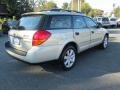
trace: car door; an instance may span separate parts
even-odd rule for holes
[[[79,16],[75,15],[77,16],[73,16],[73,25],[74,33],[74,37],[76,41],[76,42],[79,46],[79,50],[82,51],[88,49],[90,44],[90,32],[89,28],[87,28],[86,24],[83,18],[83,16],[77,15]]]
[[[97,23],[95,23],[92,19],[88,17],[84,17],[85,23],[86,21],[87,26],[90,30],[91,46],[92,44],[92,46],[100,43],[101,43],[102,38],[103,40],[102,28],[98,27]]]

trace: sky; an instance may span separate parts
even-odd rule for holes
[[[120,0],[84,0],[89,3],[92,8],[94,8],[104,10],[104,11],[109,12],[113,10],[113,4],[114,4],[117,6],[115,7],[120,6]],[[61,7],[64,2],[69,2],[72,0],[47,0],[49,1],[53,1],[57,3],[58,7]]]

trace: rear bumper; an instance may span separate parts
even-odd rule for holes
[[[102,24],[102,26],[110,26],[110,24]]]
[[[27,52],[26,52],[19,50],[16,49],[11,46],[9,41],[5,43],[5,46],[6,50],[17,54],[22,56],[26,56]]]
[[[18,59],[19,60],[20,60],[30,63],[34,63],[32,64],[37,63],[39,63],[49,61],[58,59],[60,54],[61,54],[61,51],[63,46],[61,45],[54,46],[44,47],[33,47],[27,52],[20,51],[12,47],[11,46],[9,42],[6,42],[5,45],[6,52],[10,55]]]
[[[113,23],[109,24],[112,25],[117,26],[117,23]]]

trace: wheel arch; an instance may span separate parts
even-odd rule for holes
[[[109,39],[109,33],[106,33],[105,36],[107,36]]]
[[[68,42],[64,47],[62,51],[68,46],[70,46],[68,45],[74,46],[78,53],[78,45],[74,42]]]
[[[59,59],[66,47],[70,45],[75,47],[77,54],[78,52],[78,46],[75,42],[71,41],[73,42],[69,42],[65,44],[60,54]]]

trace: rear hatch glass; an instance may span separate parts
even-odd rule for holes
[[[18,25],[16,26],[16,30],[10,30],[9,34],[10,38],[10,42],[13,47],[19,50],[26,51],[28,51],[32,46],[32,42],[33,36],[37,29],[38,30],[39,29],[42,19],[43,15],[31,15],[27,16],[23,16],[19,21]]]
[[[17,30],[35,30],[39,28],[41,21],[43,15],[31,15],[27,16],[23,16],[19,21],[18,25],[16,27]]]
[[[102,21],[109,21],[109,19],[107,18],[102,18]]]

